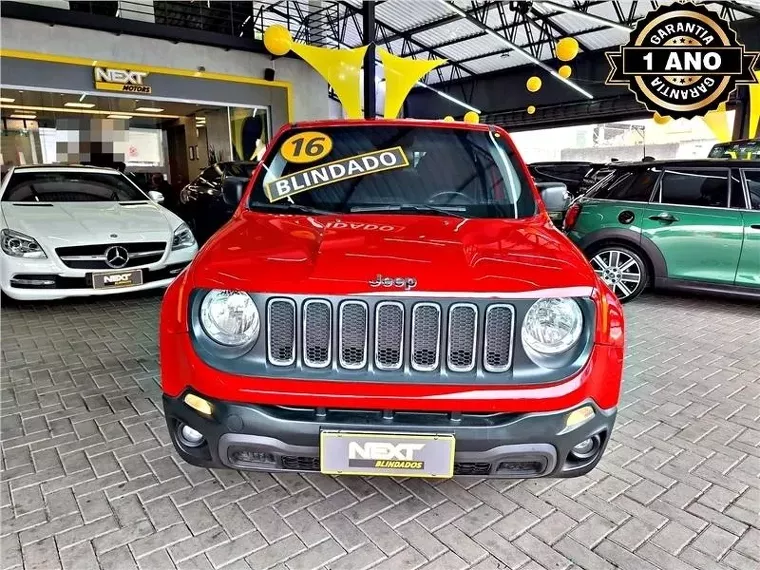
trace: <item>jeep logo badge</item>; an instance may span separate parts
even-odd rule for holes
[[[394,278],[388,277],[384,277],[379,273],[374,280],[369,281],[369,285],[374,288],[381,287],[392,288],[390,287],[402,288],[408,291],[415,288],[417,284],[417,280],[415,278],[407,277],[398,277]]]

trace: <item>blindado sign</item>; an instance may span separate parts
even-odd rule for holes
[[[320,166],[314,167],[272,180],[265,183],[265,193],[271,202],[333,183],[365,175],[409,166],[409,162],[402,148],[398,146],[341,159]]]

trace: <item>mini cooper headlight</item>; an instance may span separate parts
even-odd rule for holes
[[[572,348],[578,341],[581,335],[583,327],[583,315],[577,302],[571,299],[553,298],[544,298],[535,302],[528,311],[522,326],[522,343],[528,352],[533,351],[542,356],[553,356],[563,354]]]
[[[206,295],[201,304],[200,311],[200,322],[207,335],[213,340],[225,346],[237,347],[255,343],[258,338],[260,329],[260,320],[258,311],[252,299],[246,293],[238,291],[212,290]]]
[[[174,232],[172,246],[172,250],[175,250],[189,247],[195,244],[195,239],[191,230],[186,224],[182,223]]]
[[[3,229],[0,233],[0,242],[2,249],[7,255],[15,257],[39,259],[46,258],[46,255],[37,241],[33,238],[22,233],[7,229]]]

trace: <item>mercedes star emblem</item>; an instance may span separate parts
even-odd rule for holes
[[[105,250],[105,261],[108,266],[116,269],[124,267],[129,262],[129,254],[125,247],[119,246],[111,246]]]

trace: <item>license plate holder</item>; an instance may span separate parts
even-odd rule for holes
[[[141,268],[136,270],[128,270],[115,272],[101,273],[93,273],[91,276],[93,289],[108,289],[130,287],[143,284],[143,276]]]
[[[441,478],[453,478],[455,445],[454,434],[361,432],[337,430],[323,430],[320,434],[320,470],[323,474]]]

